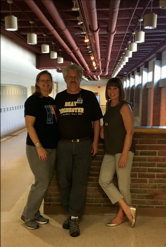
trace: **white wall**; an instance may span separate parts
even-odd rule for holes
[[[24,103],[27,97],[27,88],[22,86],[9,85],[5,84],[1,86],[0,94],[1,96],[1,106],[0,110],[1,114],[1,137],[5,136],[18,130],[24,127],[25,127],[24,114]]]
[[[166,49],[162,54],[162,65],[161,78],[162,79],[166,78]]]
[[[8,106],[4,98],[7,93],[12,91],[13,86],[17,87],[16,91],[19,92],[25,87],[26,95],[24,95],[25,98],[30,96],[32,93],[32,87],[34,87],[36,75],[41,71],[36,68],[36,55],[32,52],[26,50],[18,45],[8,38],[1,34],[1,81],[2,87],[6,86],[1,92],[1,96],[4,96],[1,102],[1,116],[8,122],[1,121],[1,130],[4,129],[6,134],[11,132],[14,127],[8,126],[8,130],[5,130],[7,124],[9,125],[8,121],[9,122],[15,121],[16,124],[15,129],[20,128],[20,124],[24,122],[23,112],[19,111],[19,121],[18,118],[18,114],[13,114],[13,116],[9,110],[7,119],[3,114],[7,112],[6,109],[3,113],[3,108],[8,109],[5,107],[14,107],[17,105],[23,105],[23,98],[20,99],[20,103],[16,104],[16,99],[9,93],[8,97],[11,97],[9,101],[11,106]],[[89,81],[81,80],[81,87],[94,92],[98,92],[100,99],[100,105],[104,107],[106,102],[105,97],[105,86],[108,80],[109,79],[103,79],[96,81]],[[51,95],[53,98],[57,93],[66,89],[66,84],[63,78],[62,73],[58,73],[55,69],[53,70],[49,70],[53,77],[53,81],[57,83],[54,84],[54,89]],[[148,81],[151,82],[152,78],[154,59],[149,62],[149,76]],[[166,50],[162,54],[162,66],[164,67],[166,64]],[[165,77],[165,67],[162,72],[162,77],[166,78]],[[12,118],[17,115],[17,120]],[[16,95],[18,94],[15,94],[15,97],[21,97]],[[100,88],[96,87],[100,85]]]
[[[19,85],[27,87],[27,88],[33,85],[34,87],[35,79],[36,75],[41,71],[37,69],[36,68],[36,58],[34,54],[22,48],[13,42],[9,39],[2,35],[1,38],[1,82],[2,84]]]
[[[102,106],[105,106],[106,105],[105,92],[105,86],[101,86],[99,89],[98,86],[82,86],[81,84],[81,88],[92,91],[92,92],[97,93],[98,93],[99,97],[100,95],[100,100],[99,104]]]
[[[1,137],[8,135],[15,131],[19,130],[20,128],[25,127],[24,114],[24,103],[27,97],[28,97],[33,93],[32,88],[34,87],[36,75],[41,71],[36,68],[36,55],[32,52],[30,52],[16,44],[8,38],[2,35],[1,38],[1,93],[0,91],[1,97]],[[55,69],[49,71],[52,75],[54,81],[56,81],[57,75],[58,74]],[[54,97],[54,92],[56,88],[54,85],[54,90],[51,96]],[[59,79],[59,83],[63,83],[63,79]]]
[[[27,50],[18,45],[10,39],[1,34],[1,98],[2,96],[1,103],[1,136],[7,135],[25,126],[24,121],[24,111],[23,106],[26,99],[28,97],[33,93],[33,89],[35,85],[35,79],[40,70],[36,69],[36,56],[34,53]],[[54,83],[54,89],[50,96],[54,97],[57,93],[66,89],[66,84],[63,78],[62,73],[58,73],[55,69],[49,71],[52,75]],[[105,85],[107,80],[95,81],[89,81],[87,82],[83,80],[80,85]],[[101,100],[101,104],[105,104],[102,93],[100,94],[103,88],[101,88],[99,93]],[[23,90],[24,94],[22,95]],[[97,87],[94,91],[96,91]],[[94,89],[88,89],[93,90]]]
[[[90,81],[83,80],[81,81],[81,85],[84,86],[105,86],[107,83],[108,79],[99,79],[101,80],[94,81],[88,80]]]
[[[31,86],[35,86],[35,79],[37,75],[41,70],[36,69],[36,55],[32,52],[28,51],[25,49],[16,44],[12,41],[6,37],[2,35],[1,38],[1,84],[16,85],[18,85],[27,87],[27,97],[32,94],[31,93]],[[56,72],[56,69],[51,69],[53,70],[48,70],[52,75],[54,81],[56,81],[58,77],[59,79],[59,83],[64,83],[63,80],[62,75],[59,76],[59,73]]]

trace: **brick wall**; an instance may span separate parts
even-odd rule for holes
[[[161,88],[159,86],[159,82],[155,84],[154,89],[153,107],[153,119],[152,126],[160,126],[160,116],[161,112],[160,114],[161,102]]]
[[[141,126],[147,126],[147,121],[148,113],[147,108],[148,110],[148,88],[147,90],[146,85],[144,85],[144,87],[142,89],[142,108],[141,112],[142,111]]]
[[[135,86],[133,85],[130,90],[130,101],[129,101],[132,105],[133,107],[134,105],[134,94]]]
[[[166,88],[161,88],[161,101],[160,116],[160,126],[166,126]]]
[[[133,204],[139,207],[149,207],[156,208],[161,207],[166,208],[166,134],[160,135],[162,134],[145,134],[135,133],[134,138],[136,145],[136,153],[134,159],[131,177],[131,186],[132,200]]]
[[[133,205],[139,208],[147,208],[148,210],[151,208],[155,209],[160,208],[166,209],[166,131],[162,130],[164,134],[142,133],[135,133],[134,138],[136,145],[136,152],[134,158],[131,176],[131,191],[132,201]],[[117,205],[112,205],[110,201],[99,185],[98,180],[100,168],[104,153],[103,147],[103,143],[100,141],[98,154],[94,157],[92,162],[88,181],[87,194],[86,213],[106,213],[110,212],[110,208],[114,209]],[[64,213],[60,201],[60,189],[57,180],[57,176],[56,172],[55,172],[47,192],[44,199],[44,213]],[[115,184],[117,184],[116,175],[114,179]]]
[[[130,102],[130,87],[128,87],[125,91],[125,99],[126,101]]]
[[[135,92],[134,107],[134,116],[139,116],[139,112],[140,100],[140,90],[138,86],[135,88]]]

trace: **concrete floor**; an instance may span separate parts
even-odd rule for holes
[[[20,217],[29,192],[30,186],[33,181],[33,176],[28,165],[25,154],[25,145],[26,131],[23,131],[8,139],[2,141],[1,146],[1,246],[4,247],[54,247],[71,247],[75,246],[80,247],[149,247],[166,247],[166,217],[144,217],[138,216],[137,219],[136,225],[133,229],[129,227],[129,223],[127,222],[117,227],[109,228],[105,225],[115,215],[84,215],[80,224],[81,235],[77,238],[73,238],[69,236],[68,230],[62,229],[61,225],[67,216],[63,215],[44,215],[50,219],[50,223],[42,226],[36,230],[28,230],[22,222],[21,224]]]

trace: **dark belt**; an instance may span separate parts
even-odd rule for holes
[[[84,138],[77,139],[73,139],[71,140],[62,138],[61,140],[63,141],[70,142],[79,142],[91,139],[90,137],[86,137]]]

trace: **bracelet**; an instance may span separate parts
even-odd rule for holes
[[[35,145],[36,149],[38,149],[42,147],[41,143],[39,142],[36,144]]]

